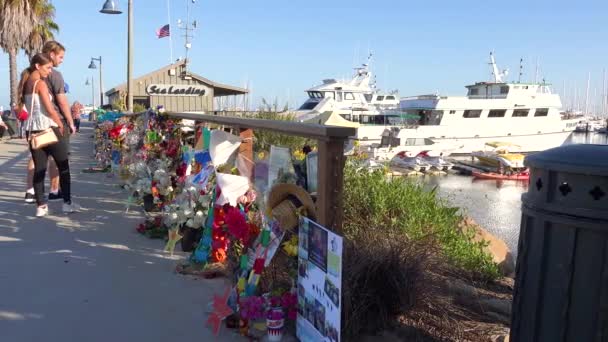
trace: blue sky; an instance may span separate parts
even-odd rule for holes
[[[602,69],[608,67],[608,1],[459,1],[447,0],[425,1],[387,0],[366,1],[354,0],[260,1],[198,0],[192,7],[191,19],[196,19],[199,24],[190,54],[192,71],[218,82],[239,86],[249,83],[252,89],[252,103],[258,103],[262,97],[297,106],[305,99],[305,89],[319,83],[324,78],[350,77],[354,65],[365,61],[368,49],[374,52],[373,68],[381,89],[399,89],[401,96],[438,92],[455,95],[464,94],[464,84],[489,79],[488,52],[494,50],[500,68],[510,68],[510,80],[516,80],[520,56],[524,58],[524,80],[533,80],[536,60],[540,60],[540,73],[561,93],[565,80],[570,98],[575,86],[581,94],[585,89],[588,71],[592,73],[591,98],[595,87],[598,98],[602,88]],[[105,0],[52,0],[57,9],[56,20],[62,29],[56,38],[68,48],[65,63],[60,68],[71,88],[70,99],[91,104],[91,87],[85,85],[86,78],[94,75],[97,84],[99,71],[87,69],[91,57],[103,56],[105,90],[126,81],[126,0],[117,0],[125,13],[121,15],[105,15],[98,12]],[[140,76],[169,63],[169,40],[155,38],[155,30],[167,23],[167,0],[134,0],[134,76]],[[176,19],[186,20],[186,0],[171,0],[174,58],[184,56],[183,39],[177,36]],[[0,58],[0,105],[8,105],[8,55],[1,53]],[[20,57],[19,70],[27,66],[26,58]]]

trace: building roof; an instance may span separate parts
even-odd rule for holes
[[[241,95],[249,93],[248,89],[227,85],[212,81],[197,74],[188,71],[186,75],[191,77],[214,88],[214,97],[234,95]],[[136,78],[131,82],[136,83],[152,77],[158,73],[164,73],[171,69],[182,68],[186,67],[186,60],[180,60],[175,63],[166,66],[139,77]],[[126,91],[127,84],[123,83],[105,92],[105,96],[109,96],[119,91]]]

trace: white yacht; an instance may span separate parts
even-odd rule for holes
[[[567,120],[560,115],[561,101],[558,94],[553,94],[548,83],[521,83],[503,81],[507,71],[500,72],[491,53],[490,63],[494,80],[490,82],[480,82],[467,86],[468,91],[467,95],[458,97],[452,96],[428,95],[402,98],[400,102],[400,114],[391,113],[385,115],[394,117],[396,122],[400,117],[404,122],[396,137],[397,141],[393,146],[399,146],[403,149],[410,145],[418,145],[426,139],[438,143],[451,143],[459,149],[453,152],[466,154],[482,149],[487,142],[504,141],[521,146],[521,152],[540,151],[561,145],[570,135],[577,125],[577,119]],[[369,143],[379,143],[383,132],[388,126],[361,126],[357,133],[357,139],[365,140]]]
[[[351,80],[341,81],[334,79],[325,79],[322,84],[306,90],[309,97],[305,102],[295,113],[297,120],[302,121],[306,121],[314,118],[322,113],[329,112],[335,113],[350,121],[367,123],[379,114],[380,110],[398,109],[400,99],[397,92],[384,93],[377,91],[375,83],[371,72],[369,68],[370,55],[368,62],[355,69],[355,74]]]

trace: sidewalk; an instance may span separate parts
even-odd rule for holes
[[[61,212],[61,202],[50,202],[50,216],[40,219],[34,217],[35,205],[24,203],[25,170],[29,155],[24,140],[0,141],[0,340],[13,342],[32,341],[218,341],[206,325],[207,307],[213,295],[225,288],[224,280],[207,280],[178,275],[173,272],[175,264],[188,255],[179,252],[172,258],[163,253],[164,241],[151,240],[137,233],[134,229],[144,216],[138,207],[125,214],[126,192],[115,185],[115,180],[102,173],[86,174],[80,171],[94,163],[92,129],[88,122],[83,122],[81,133],[72,137],[71,150],[72,191],[76,201],[89,210],[68,216]],[[238,341],[243,340],[222,327],[221,341]]]

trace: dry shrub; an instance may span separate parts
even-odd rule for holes
[[[344,241],[342,292],[343,296],[342,317],[342,331],[346,340],[354,340],[363,334],[375,334],[391,326],[401,314],[413,308],[429,293],[424,280],[426,268],[431,267],[433,251],[433,244],[427,240],[410,241],[402,234],[372,230],[358,232],[352,235],[350,239]]]

